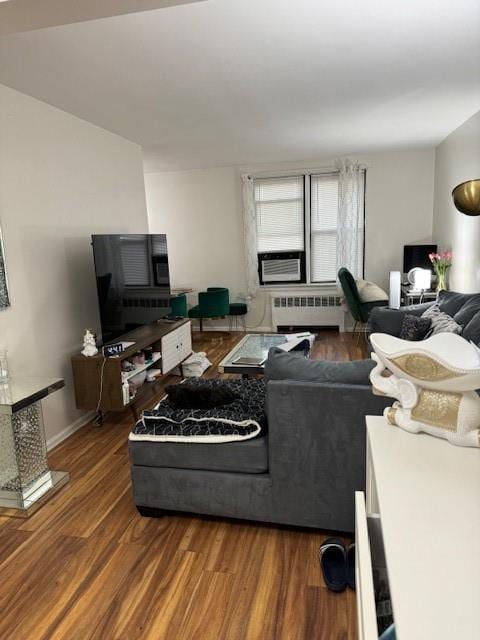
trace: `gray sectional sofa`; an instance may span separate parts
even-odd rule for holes
[[[397,310],[386,308],[373,308],[370,317],[370,331],[385,333],[398,336],[400,331],[405,314],[421,315],[428,308],[437,303],[441,310],[453,318],[462,328],[462,335],[465,339],[473,341],[476,345],[480,343],[480,293],[468,294],[449,291],[440,291],[437,302],[433,302],[403,307]]]
[[[349,532],[354,531],[354,492],[365,488],[365,414],[381,415],[392,400],[372,395],[368,375],[372,365],[369,360],[355,363],[332,363],[307,360],[300,355],[274,352],[269,358],[266,368],[266,410],[269,432],[251,440],[218,444],[129,442],[134,502],[142,515],[157,515],[157,510],[180,511]]]

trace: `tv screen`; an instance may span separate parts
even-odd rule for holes
[[[103,343],[110,342],[128,331],[153,322],[170,314],[170,285],[166,234],[116,234],[114,235],[93,235],[92,240]]]
[[[428,257],[430,253],[437,253],[437,244],[429,244],[427,245],[404,245],[403,272],[408,273],[413,268],[417,267],[425,269],[432,269],[431,261]]]

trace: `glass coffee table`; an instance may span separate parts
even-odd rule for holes
[[[220,373],[230,373],[241,374],[245,376],[256,374],[262,374],[264,371],[264,363],[268,355],[268,351],[272,347],[287,343],[287,336],[284,334],[248,334],[236,345],[218,365],[218,369]],[[251,359],[251,363],[246,362]]]

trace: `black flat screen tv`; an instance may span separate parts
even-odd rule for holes
[[[92,235],[92,240],[103,343],[109,342],[134,329],[156,321],[171,314],[170,299],[170,284],[166,234],[115,234],[113,235]]]

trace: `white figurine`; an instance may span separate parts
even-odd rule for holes
[[[453,333],[440,333],[420,342],[409,342],[386,334],[374,333],[369,337],[375,352],[370,355],[377,364],[370,374],[374,393],[394,397],[397,401],[383,413],[389,422],[413,433],[424,432],[446,439],[454,445],[480,447],[480,398],[474,389],[480,388],[480,354],[477,347],[463,338]]]
[[[84,347],[81,352],[83,355],[88,357],[97,355],[98,350],[96,346],[96,339],[94,334],[87,328],[84,335],[83,342]]]

